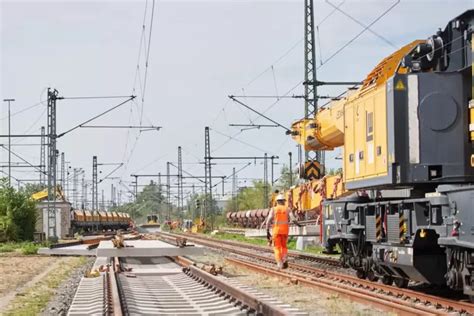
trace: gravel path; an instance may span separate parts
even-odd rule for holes
[[[324,316],[329,315],[333,316],[346,315],[370,316],[387,315],[393,315],[393,313],[383,312],[370,306],[351,301],[345,297],[336,294],[332,294],[316,288],[293,284],[287,281],[283,281],[277,278],[246,269],[230,264],[224,260],[224,256],[232,256],[225,252],[207,249],[204,256],[188,256],[194,261],[208,264],[212,263],[223,267],[223,274],[228,277],[235,278],[242,284],[258,289],[262,293],[272,296],[301,310],[307,312],[311,316]]]
[[[52,300],[48,304],[41,315],[45,316],[56,315],[66,315],[70,305],[72,302],[77,288],[80,282],[86,271],[91,268],[96,258],[89,258],[86,264],[74,270],[71,274],[68,279],[63,282],[56,290],[56,292]]]

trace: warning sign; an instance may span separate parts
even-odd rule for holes
[[[316,161],[309,160],[311,161],[305,161],[304,176],[302,176],[306,179],[310,180],[311,179],[319,179],[321,176],[320,164]]]
[[[406,88],[402,80],[400,78],[395,85],[395,90],[397,90],[401,91],[402,90],[406,90]]]

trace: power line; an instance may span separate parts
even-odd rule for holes
[[[279,57],[269,66],[266,68],[246,84],[246,87],[250,86],[254,82],[262,76],[275,65],[277,64],[284,58],[293,50],[297,47],[304,41],[304,36],[293,45]],[[291,88],[288,92],[281,96],[261,113],[265,113],[271,109],[275,105],[280,101],[280,99],[284,98],[295,89],[300,86],[303,81],[299,81],[298,84]],[[239,131],[230,138],[219,145],[211,151],[213,152],[217,151],[244,131]],[[325,16],[317,26],[318,27],[324,23],[328,18],[336,12],[336,9],[333,9],[329,14]],[[249,122],[253,124],[254,122],[249,115]],[[342,4],[346,1],[342,1],[338,6],[339,8]],[[220,112],[214,120],[216,121],[221,112]],[[228,101],[224,106],[222,110],[228,105]],[[211,126],[214,124],[212,122]],[[244,90],[244,88],[241,89]]]
[[[77,99],[77,100],[86,99],[109,99],[124,98],[128,98],[131,96],[75,96],[71,97],[63,97],[60,99],[68,99],[72,100]]]
[[[218,131],[216,129],[210,128],[213,131],[221,135],[222,136],[227,137],[230,139],[228,140],[233,140],[245,145],[246,145],[252,148],[265,153],[268,153],[269,151],[263,149],[246,142],[238,139],[234,137]]]
[[[235,102],[245,107],[255,113],[264,118],[281,127],[287,131],[291,131],[290,129],[272,119],[257,111],[252,108],[244,103],[238,100],[233,96],[232,95],[228,97],[231,99]]]
[[[2,144],[0,144],[0,148],[1,147],[13,155],[29,165],[30,166],[42,173],[46,175],[46,173],[44,172],[39,168],[23,158],[22,157],[11,150],[10,150]]]
[[[347,17],[356,23],[365,28],[374,35],[389,45],[396,49],[398,49],[399,48],[386,38],[372,30],[372,29],[352,16],[338,7],[337,7],[328,0],[325,1],[336,10],[340,12]]]
[[[140,124],[142,124],[143,113],[144,109],[144,101],[146,92],[147,82],[147,78],[149,61],[151,46],[152,32],[153,28],[154,14],[155,4],[155,0],[153,0],[152,5],[152,10],[151,15],[150,26],[148,42],[148,47],[146,56],[145,67],[144,81],[143,83],[142,102],[140,116]]]
[[[58,135],[57,138],[59,138],[73,131],[78,128],[79,128],[92,121],[116,109],[126,103],[134,99],[136,97],[134,96],[130,96],[128,99],[116,105],[97,115],[83,122]]]
[[[360,32],[345,44],[336,51],[329,57],[325,60],[323,64],[316,68],[318,69],[322,67],[322,66],[326,64],[348,46],[352,43],[364,33],[373,25],[400,3],[400,0],[398,0],[386,10],[368,25]]]
[[[11,114],[10,117],[13,117],[17,115],[27,111],[36,107],[43,104],[46,101],[41,101],[37,103],[27,107],[23,109],[18,111]],[[9,119],[8,118],[9,116],[7,115],[1,118],[0,119],[1,120]]]

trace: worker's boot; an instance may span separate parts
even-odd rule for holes
[[[288,262],[285,260],[282,265],[283,270],[284,269],[287,269],[288,267]]]
[[[282,261],[277,261],[277,267],[278,269],[282,269],[283,268],[283,264]]]

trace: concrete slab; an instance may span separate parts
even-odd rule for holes
[[[319,226],[313,225],[308,225],[300,227],[296,226],[290,226],[289,231],[289,236],[319,236],[320,232],[320,230]],[[266,229],[247,229],[245,232],[245,237],[266,237]]]
[[[97,269],[101,266],[108,266],[106,265],[110,263],[110,258],[104,257],[97,257],[93,265],[92,270]]]
[[[142,257],[138,258],[122,258],[121,260],[123,267],[131,269],[130,273],[140,275],[167,275],[174,274],[182,272],[182,268],[175,263],[171,260],[165,257]]]
[[[298,236],[297,239],[296,246],[296,250],[300,250],[301,251],[305,250],[308,245],[315,245],[316,237],[306,236]]]
[[[96,249],[93,249],[89,250],[86,248],[90,245],[84,244],[79,244],[81,245],[77,245],[65,247],[49,249],[50,248],[41,248],[38,250],[38,254],[49,255],[58,255],[79,256],[95,256],[96,254]]]
[[[175,256],[197,255],[201,255],[205,252],[202,246],[191,246],[180,248],[158,240],[129,240],[124,242],[127,247],[121,248],[114,248],[114,247],[111,241],[101,241],[99,246],[97,249],[97,256],[104,257],[152,257]]]

